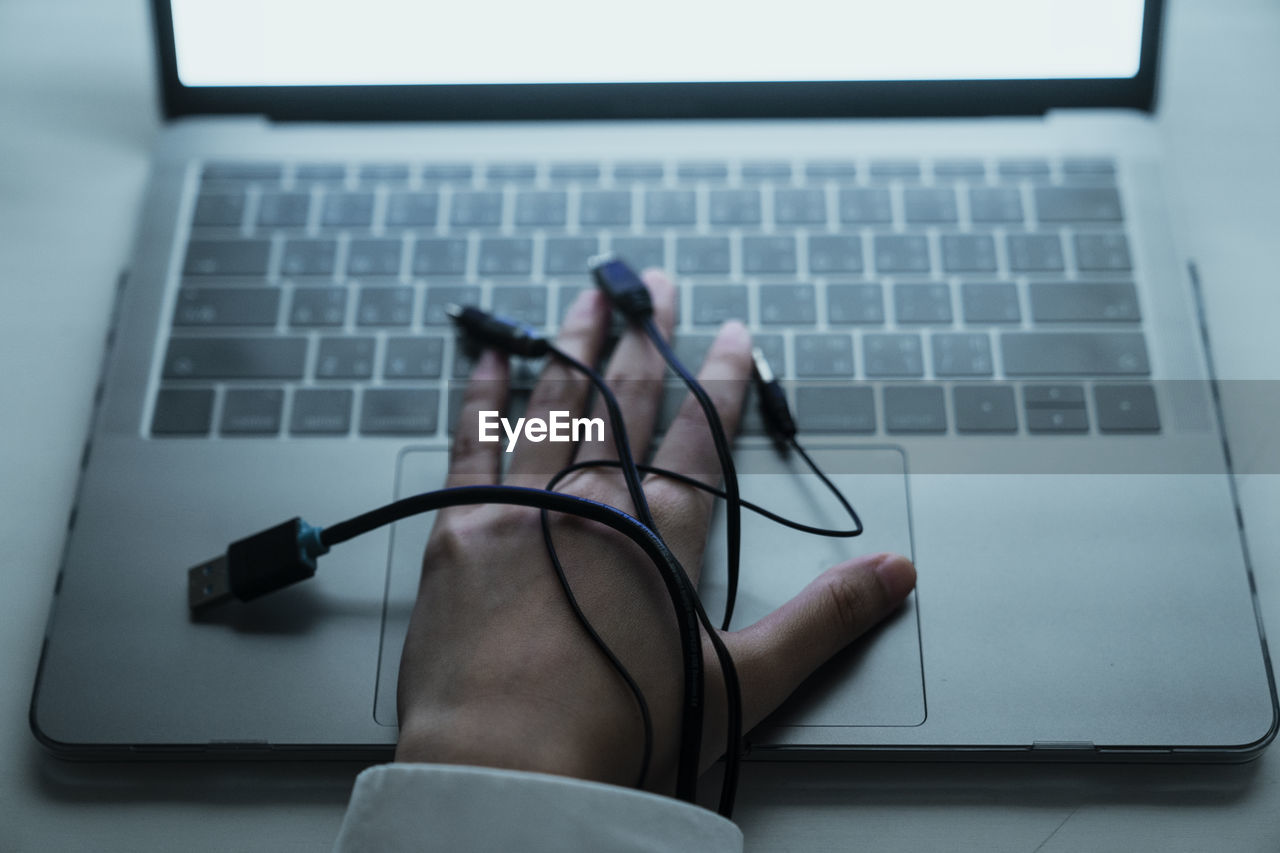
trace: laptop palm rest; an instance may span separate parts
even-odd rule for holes
[[[903,453],[894,447],[813,451],[858,511],[867,530],[858,538],[832,539],[794,531],[745,510],[743,516],[743,561],[733,628],[745,627],[786,601],[826,568],[860,554],[889,550],[911,556],[912,550]],[[798,692],[769,722],[782,725],[917,726],[926,714],[914,593],[896,615],[824,667],[823,672]],[[396,726],[396,682],[401,648],[417,588],[423,551],[433,518],[427,515],[396,524],[392,536],[374,715],[379,725]],[[736,454],[742,496],[784,516],[816,525],[844,529],[851,523],[824,486],[796,459],[782,459],[771,449],[739,449]],[[718,624],[723,613],[725,592],[723,508],[714,518],[700,590],[709,616]],[[410,449],[401,454],[397,475],[397,497],[407,496],[442,480],[445,454],[440,450]]]

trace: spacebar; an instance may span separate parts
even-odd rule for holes
[[[1001,335],[1001,347],[1005,375],[1012,376],[1084,375],[1110,376],[1115,375],[1149,375],[1150,369],[1144,336],[1137,332],[1113,333],[1027,333],[1009,332]]]

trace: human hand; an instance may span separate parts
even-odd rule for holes
[[[489,505],[447,509],[438,516],[426,549],[421,585],[405,642],[398,687],[400,737],[396,760],[480,765],[543,772],[626,785],[635,781],[641,758],[641,723],[632,695],[575,619],[545,552],[537,509]],[[669,597],[653,563],[628,539],[595,523],[553,514],[550,525],[565,573],[586,616],[637,681],[648,700],[653,720],[653,761],[646,786],[670,794],[675,773],[683,695],[678,635]],[[915,569],[902,556],[878,555],[842,563],[817,578],[791,601],[745,630],[720,632],[740,678],[745,730],[757,724],[822,663],[897,607],[915,584]],[[504,409],[509,373],[505,358],[487,350],[476,363],[463,403],[446,485],[512,484],[541,488],[555,472],[576,460],[617,458],[611,441],[581,444],[519,442],[502,477],[502,444],[478,442],[478,412]],[[642,333],[628,329],[616,347],[604,377],[616,392],[635,457],[646,457],[659,407],[665,363]],[[714,499],[709,494],[658,476],[648,476],[644,490],[658,529],[694,584],[698,579]],[[736,432],[750,366],[750,338],[744,326],[730,322],[719,331],[699,374],[730,437]],[[656,452],[655,466],[694,473],[713,486],[718,478],[711,435],[697,402],[688,397]],[[582,362],[597,362],[608,325],[608,309],[600,293],[588,289],[576,300],[561,329],[558,346]],[[532,393],[527,418],[562,409],[580,416],[588,397],[589,381],[551,360]],[[725,704],[722,676],[703,632],[707,682],[702,767],[716,760],[724,746]],[[556,489],[634,512],[618,470],[594,467],[569,474]],[[674,324],[674,287],[658,272],[646,273],[660,330],[669,338]],[[600,405],[593,416],[608,418]]]

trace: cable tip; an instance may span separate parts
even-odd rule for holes
[[[600,267],[618,259],[616,254],[612,252],[605,252],[588,257],[587,266],[588,271],[593,272]]]
[[[444,313],[452,319],[457,320],[461,318],[464,312],[463,307],[455,303],[450,302],[445,305],[444,309]]]
[[[775,381],[775,376],[772,371],[771,367],[762,349],[758,346],[753,346],[752,351],[752,357],[755,375],[760,382],[764,384],[768,384]]]

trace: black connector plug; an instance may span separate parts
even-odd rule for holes
[[[506,353],[531,358],[541,357],[549,351],[550,342],[531,326],[496,315],[491,314],[473,306],[460,306],[451,303],[445,310],[455,324],[468,336],[481,343]]]
[[[198,565],[188,570],[188,604],[194,614],[233,598],[248,601],[313,576],[317,567],[316,558],[329,551],[320,538],[320,531],[298,517],[230,544],[224,555]]]
[[[754,369],[754,376],[758,390],[760,411],[767,431],[780,448],[786,448],[793,440],[797,432],[797,428],[789,408],[784,389],[773,373],[766,357],[760,347],[753,347],[752,354]]]
[[[610,303],[631,322],[642,323],[653,315],[652,299],[648,289],[639,275],[614,254],[604,254],[590,258],[588,265],[597,287],[605,293]]]

